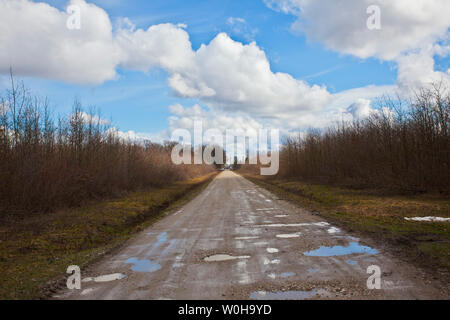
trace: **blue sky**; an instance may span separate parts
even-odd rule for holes
[[[328,94],[332,95],[347,92],[351,89],[370,87],[391,88],[398,85],[400,58],[411,52],[416,53],[420,46],[409,48],[399,48],[397,57],[392,58],[380,49],[367,54],[353,53],[357,50],[349,45],[336,48],[336,44],[330,45],[329,32],[325,36],[308,34],[308,31],[295,29],[295,23],[309,17],[302,17],[294,10],[280,7],[287,1],[270,1],[270,6],[267,1],[205,0],[188,1],[172,0],[127,0],[101,0],[89,2],[105,10],[114,29],[122,19],[127,18],[135,25],[135,29],[147,30],[151,26],[168,23],[175,25],[185,24],[184,30],[188,33],[190,42],[195,52],[203,44],[208,45],[218,34],[224,32],[237,43],[248,44],[254,41],[260,50],[264,52],[270,64],[271,71],[275,74],[279,72],[305,82],[309,86],[317,85],[326,88]],[[61,113],[69,113],[75,96],[85,107],[94,106],[100,109],[104,118],[112,118],[114,124],[123,131],[132,131],[144,133],[158,133],[168,128],[168,118],[174,115],[168,106],[180,104],[187,109],[197,104],[206,110],[210,107],[215,112],[225,111],[230,118],[236,113],[257,119],[261,118],[252,109],[244,110],[223,106],[227,101],[217,102],[207,98],[194,96],[188,97],[175,92],[168,82],[172,71],[164,67],[152,67],[145,72],[132,70],[117,65],[116,70],[118,77],[94,84],[65,81],[59,77],[28,75],[26,71],[21,72],[20,78],[24,79],[27,86],[40,95],[49,97],[56,114]],[[434,52],[430,54],[435,63],[434,68],[431,72],[442,71],[445,76],[449,65],[448,54],[437,56]],[[64,13],[68,0],[43,1]],[[433,38],[432,44],[447,44],[445,37]],[[346,109],[352,101],[345,99],[339,107],[336,101],[333,106]],[[315,127],[314,120],[297,125],[299,129],[306,126]],[[366,97],[363,92],[360,97],[352,95],[352,99],[372,99],[373,94]],[[336,35],[346,31],[346,27],[342,25],[342,31],[335,29]],[[290,6],[300,5],[303,0],[293,1]],[[294,130],[296,125],[290,125],[290,129]],[[441,30],[442,24],[435,28]],[[279,125],[282,120],[274,122]],[[5,88],[5,80],[1,84]]]

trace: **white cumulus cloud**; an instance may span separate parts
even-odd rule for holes
[[[245,44],[232,40],[226,33],[220,33],[208,44],[203,44],[196,52],[192,48],[188,33],[183,28],[173,24],[164,24],[154,25],[145,30],[136,28],[130,20],[122,19],[114,30],[107,14],[104,10],[83,0],[72,0],[67,4],[80,6],[81,10],[81,30],[69,30],[66,26],[66,21],[69,15],[47,4],[32,2],[28,0],[0,0],[0,73],[7,73],[11,65],[15,74],[56,79],[71,83],[98,84],[115,78],[117,68],[147,72],[153,68],[162,68],[169,73],[168,82],[174,93],[182,97],[196,98],[209,105],[221,108],[228,112],[243,111],[267,118],[284,118],[297,112],[322,109],[329,100],[330,95],[325,87],[309,84],[286,73],[274,73],[264,52],[255,42]],[[230,22],[234,24],[245,21],[234,17]]]
[[[450,85],[450,71],[440,71],[436,70],[434,57],[438,55],[445,57],[450,54],[450,46],[444,44],[450,41],[450,1],[446,0],[338,0],[264,0],[268,7],[298,17],[297,21],[292,25],[292,29],[305,35],[310,40],[319,42],[327,48],[337,52],[352,55],[359,58],[377,58],[381,60],[396,62],[398,74],[397,83],[397,91],[402,94],[409,94],[411,91],[434,82],[443,82]],[[368,6],[377,6],[380,10],[380,30],[368,30],[367,21],[371,13],[367,13]],[[366,95],[358,98],[368,98]]]
[[[36,3],[26,0],[0,0],[0,73],[7,73],[11,66],[16,74],[54,79],[75,83],[98,84],[116,77],[115,68],[119,61],[121,53],[114,41],[112,33],[112,28],[108,14],[101,8],[81,0],[71,0],[69,4],[79,6],[81,10],[82,25],[80,30],[69,30],[66,25],[69,14],[44,3]]]
[[[173,72],[169,81],[172,88],[177,94],[183,97],[198,98],[212,105],[221,107],[228,111],[237,111],[244,110],[250,113],[257,113],[260,117],[277,118],[283,114],[307,110],[321,109],[329,101],[329,93],[325,87],[315,85],[311,86],[305,82],[294,78],[289,74],[272,72],[269,62],[264,52],[253,42],[247,45],[233,40],[224,33],[220,33],[207,45],[202,45],[195,53],[193,63],[186,68],[181,68]]]
[[[295,15],[299,17],[292,29],[305,33],[309,39],[322,43],[328,48],[336,51],[354,55],[361,58],[376,57],[385,60],[391,60],[396,58],[403,52],[430,44],[448,37],[448,29],[450,25],[450,1],[446,0],[341,0],[264,0],[271,8]],[[368,15],[366,9],[372,5],[376,5],[380,8],[381,16],[381,30],[368,30],[367,25]]]
[[[358,99],[357,101],[352,104],[347,108],[347,112],[351,114],[355,119],[363,119],[368,117],[375,112],[373,108],[372,110],[371,103],[371,101],[366,99]]]
[[[450,86],[450,74],[449,69],[445,72],[435,70],[435,64],[434,55],[439,54],[448,55],[445,48],[438,46],[430,46],[430,47],[422,49],[418,51],[408,53],[401,56],[397,59],[398,67],[398,85],[402,91],[407,92],[412,89],[413,89],[428,85],[432,83],[438,83],[443,82]]]
[[[66,27],[67,13],[47,4],[25,0],[0,0],[0,73],[8,73],[11,66],[16,74],[59,80],[70,83],[97,84],[117,78],[117,69],[134,70],[147,72],[155,68],[162,68],[169,74],[168,83],[175,94],[181,97],[197,99],[210,108],[171,106],[173,115],[169,120],[169,127],[187,127],[196,116],[205,119],[212,127],[256,127],[267,124],[288,130],[309,127],[321,127],[341,118],[343,113],[348,113],[347,107],[364,101],[363,105],[368,105],[371,98],[393,88],[384,86],[360,88],[332,94],[324,86],[314,85],[282,72],[273,72],[265,52],[254,42],[246,44],[234,40],[226,33],[219,33],[209,43],[201,45],[198,50],[193,50],[185,25],[168,23],[150,26],[146,29],[137,29],[130,20],[125,18],[113,26],[107,13],[99,7],[84,0],[70,0],[67,5],[78,5],[81,10],[81,30],[70,30]],[[295,26],[309,37],[322,42],[329,48],[361,57],[373,56],[388,59],[395,57],[399,62],[399,81],[406,86],[425,69],[431,80],[446,73],[435,74],[433,62],[404,51],[415,47],[424,42],[433,43],[445,35],[448,20],[442,17],[449,2],[438,0],[417,1],[420,5],[397,1],[373,0],[382,6],[383,18],[382,36],[371,33],[365,27],[365,7],[369,2],[364,0],[332,1],[290,0],[278,1],[272,0],[270,4],[285,12],[299,15],[299,21]],[[447,47],[434,45],[431,51],[416,52],[432,59],[433,54],[448,54]],[[234,28],[246,26],[246,20],[232,16],[227,23]],[[411,12],[408,18],[401,8],[409,8]],[[434,8],[438,4],[443,4],[442,12]],[[434,20],[430,25],[424,26],[425,20]],[[391,17],[398,15],[402,12],[398,21]],[[419,59],[422,64],[413,64]],[[123,135],[134,136],[131,132]],[[412,25],[418,23],[419,28]]]

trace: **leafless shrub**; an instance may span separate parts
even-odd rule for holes
[[[181,180],[190,178],[214,170],[213,166],[176,166],[171,162],[169,146],[151,143],[139,143],[120,139],[114,130],[110,130],[109,125],[93,112],[85,113],[82,109],[80,103],[76,101],[70,117],[60,117],[55,121],[49,110],[48,101],[33,96],[22,83],[15,83],[11,76],[11,88],[0,100],[0,211],[26,210],[30,212],[52,210],[58,207],[75,206],[89,199],[111,196],[126,191],[155,186],[163,186]]]
[[[286,139],[281,155],[281,168],[280,175],[319,182],[343,184],[358,187],[378,187],[413,192],[435,191],[448,193],[450,184],[449,167],[449,131],[450,95],[448,89],[437,83],[430,89],[423,89],[418,92],[408,101],[403,101],[399,98],[384,97],[379,102],[379,112],[364,120],[351,123],[340,123],[321,132],[310,132],[304,136],[291,137]]]

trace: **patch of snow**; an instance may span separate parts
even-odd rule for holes
[[[411,218],[405,217],[405,220],[411,221],[428,222],[445,222],[450,221],[450,218],[436,217],[430,216],[426,216],[428,217],[415,217]]]
[[[340,232],[340,229],[339,229],[335,227],[332,227],[328,229],[327,232],[331,234],[337,233]]]
[[[299,237],[301,233],[297,232],[299,233],[289,234],[281,234],[275,236],[278,238],[297,238]]]

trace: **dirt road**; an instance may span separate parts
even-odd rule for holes
[[[354,238],[328,223],[321,218],[282,200],[232,172],[226,171],[218,176],[203,192],[180,210],[169,215],[129,241],[121,248],[86,270],[82,270],[82,290],[65,290],[54,297],[62,299],[318,299],[322,298],[345,299],[409,299],[446,298],[424,278],[418,270],[392,257],[381,248],[371,247],[370,241]],[[381,290],[367,288],[367,267],[377,265],[381,271]]]

